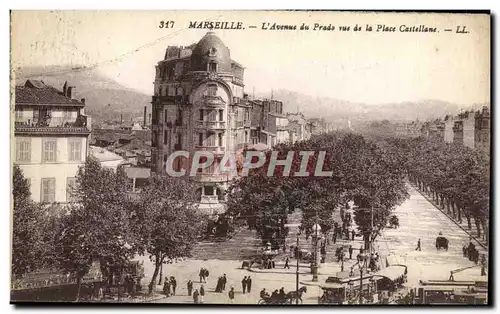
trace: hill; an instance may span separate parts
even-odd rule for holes
[[[148,107],[148,113],[151,113],[151,96],[128,88],[121,85],[106,76],[96,69],[81,71],[68,71],[72,68],[65,66],[53,66],[49,67],[24,67],[16,69],[16,85],[21,85],[29,78],[42,80],[47,84],[62,90],[63,83],[67,81],[69,85],[75,86],[76,99],[86,98],[86,112],[93,117],[93,121],[98,123],[107,120],[114,120],[119,121],[122,113],[124,122],[129,121],[134,118],[143,116],[144,105]]]
[[[327,120],[334,121],[350,119],[354,124],[357,121],[377,120],[406,121],[419,120],[424,121],[437,118],[443,118],[448,114],[455,114],[459,112],[463,109],[468,109],[472,107],[476,109],[480,108],[483,104],[479,104],[472,106],[465,106],[438,100],[425,100],[417,102],[388,103],[384,104],[375,104],[371,105],[362,103],[358,103],[327,97],[315,97],[287,90],[278,90],[273,92],[273,98],[284,102],[284,111],[289,112],[295,112],[300,111],[308,117],[322,117]],[[270,93],[256,95],[259,97],[265,97],[269,98]]]

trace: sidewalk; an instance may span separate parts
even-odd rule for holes
[[[477,232],[473,225],[471,229],[468,228],[467,220],[464,218],[461,223],[454,218],[447,212],[445,208],[443,208],[435,203],[431,196],[427,195],[427,193],[420,191],[417,187],[412,184],[409,184],[419,193],[430,203],[437,209],[445,215],[465,232],[479,244],[484,249],[488,250],[488,246],[483,238],[478,237]]]

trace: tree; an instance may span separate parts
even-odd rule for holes
[[[175,259],[189,256],[196,241],[203,231],[204,217],[197,211],[198,201],[194,192],[198,186],[187,178],[176,178],[152,174],[139,198],[133,205],[132,227],[136,238],[135,247],[140,254],[148,254],[155,267],[154,273],[149,286],[149,294],[153,291],[160,268],[165,262]]]
[[[15,276],[21,276],[27,273],[35,270],[43,264],[44,247],[42,223],[43,217],[43,208],[31,200],[31,195],[28,180],[24,178],[23,172],[16,164],[13,169],[13,223],[12,246],[12,270]]]
[[[109,169],[103,169],[97,159],[91,157],[86,160],[85,166],[79,168],[76,186],[70,192],[76,201],[68,207],[67,213],[61,218],[61,229],[57,236],[55,246],[57,263],[65,270],[75,276],[77,281],[77,293],[76,300],[79,301],[81,283],[83,278],[88,272],[95,261],[100,261],[104,264],[114,263],[123,263],[131,257],[133,253],[128,242],[134,241],[127,229],[130,206],[127,206],[127,192],[128,186],[124,172],[120,170],[116,173]]]

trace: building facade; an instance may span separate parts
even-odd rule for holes
[[[216,174],[215,170],[225,153],[234,153],[245,146],[250,141],[250,108],[243,100],[243,85],[244,68],[230,57],[230,49],[212,32],[208,32],[198,43],[185,47],[171,46],[167,47],[164,59],[157,63],[154,85],[154,95],[152,99],[152,150],[151,154],[152,170],[158,173],[166,173],[167,159],[173,152],[181,150],[190,152],[191,157],[195,151],[208,151],[216,156],[213,166],[197,173],[195,178],[202,183],[200,202],[200,208],[210,213],[215,214],[224,210],[223,202],[228,184],[232,178],[230,172]],[[178,156],[173,162],[172,167],[176,172],[185,168],[189,174],[189,160]]]
[[[65,203],[71,200],[71,196],[67,189],[75,184],[75,179],[79,167],[83,165],[88,154],[89,137],[91,130],[91,118],[85,114],[85,99],[78,100],[74,99],[74,87],[64,84],[62,92],[55,88],[37,80],[27,80],[23,86],[16,86],[15,92],[14,149],[15,154],[14,163],[19,165],[30,184],[32,197],[34,201],[45,203]]]

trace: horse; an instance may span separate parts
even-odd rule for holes
[[[292,291],[288,292],[285,296],[285,299],[290,301],[290,304],[293,304],[295,300],[299,299],[298,300],[302,303],[302,298],[301,298],[303,293],[307,293],[307,288],[306,286],[302,286],[298,291]]]
[[[253,266],[254,262],[255,261],[243,261],[241,268],[241,269],[245,269],[243,268],[247,267],[245,268],[249,269]]]

